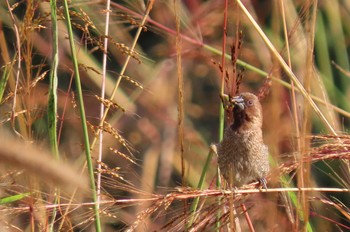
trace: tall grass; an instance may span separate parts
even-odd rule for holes
[[[280,1],[202,1],[62,1],[15,1],[7,0],[0,3],[1,22],[0,39],[1,61],[0,86],[0,138],[0,226],[6,231],[35,231],[39,230],[64,231],[229,231],[235,228],[244,231],[335,231],[350,230],[349,204],[350,178],[349,153],[349,71],[350,5],[345,1]],[[221,140],[223,127],[231,120],[220,102],[237,90],[254,92],[261,97],[264,111],[264,141],[269,147],[272,169],[268,178],[268,190],[260,189],[253,183],[238,189],[226,189],[218,180],[216,157],[210,151],[210,145]]]

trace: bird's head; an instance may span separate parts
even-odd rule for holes
[[[261,128],[262,124],[262,109],[261,105],[257,96],[251,93],[246,92],[231,98],[231,102],[233,105],[233,119],[234,121],[231,127],[234,130],[245,130],[257,127]]]

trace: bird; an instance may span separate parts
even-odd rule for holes
[[[230,186],[240,187],[255,181],[259,181],[262,186],[267,190],[266,177],[270,169],[268,157],[268,147],[263,143],[262,128],[263,117],[262,114],[262,107],[257,96],[248,92],[244,92],[234,97],[230,98],[229,104],[232,104],[233,109],[232,110],[233,122],[225,129],[223,138],[221,142],[215,146],[215,148],[218,158],[218,164],[221,174]]]

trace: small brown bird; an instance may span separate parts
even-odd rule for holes
[[[266,176],[269,171],[268,148],[263,142],[262,133],[262,108],[257,96],[251,93],[246,92],[234,97],[230,101],[233,105],[233,122],[225,131],[223,139],[216,147],[218,156],[218,164],[221,172],[226,181],[232,185],[238,187],[258,180],[266,190]]]

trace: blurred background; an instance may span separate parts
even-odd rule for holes
[[[350,70],[349,57],[350,29],[350,1],[301,1],[295,0],[241,1],[306,90],[312,96],[325,120],[321,120],[308,101],[292,83],[290,76],[266,44],[240,7],[233,1],[212,0],[155,1],[144,26],[142,23],[149,1],[111,1],[109,35],[105,37],[106,1],[92,1],[70,0],[69,7],[83,94],[91,144],[100,127],[101,88],[103,68],[102,64],[103,54],[107,54],[105,97],[110,98],[117,82],[116,95],[111,98],[111,108],[103,125],[102,167],[94,172],[102,174],[102,198],[109,202],[101,206],[101,215],[104,231],[113,231],[129,229],[141,231],[182,231],[186,215],[183,209],[190,206],[191,200],[170,202],[167,208],[159,199],[181,187],[196,188],[210,149],[210,145],[220,140],[220,119],[221,76],[224,71],[225,93],[232,94],[235,90],[232,84],[239,78],[239,92],[265,93],[262,100],[264,119],[264,142],[269,146],[272,170],[268,182],[269,187],[329,187],[349,189],[349,164],[348,147]],[[0,3],[1,88],[3,93],[0,108],[1,129],[17,137],[18,144],[29,143],[39,151],[49,150],[47,113],[49,84],[49,73],[52,67],[52,26],[49,1],[15,1],[7,0]],[[281,192],[247,197],[248,212],[257,231],[311,230],[320,231],[345,231],[350,228],[349,217],[349,193],[313,191],[295,196]],[[57,1],[59,49],[57,108],[59,153],[61,160],[67,161],[74,170],[81,171],[85,160],[80,113],[67,30],[63,1]],[[44,176],[28,181],[25,171],[10,161],[1,164],[0,186],[0,198],[31,192],[35,193],[7,204],[0,205],[1,223],[10,231],[44,230],[51,217],[53,196],[53,187],[46,187]],[[77,206],[72,207],[69,194],[61,200],[67,204],[62,206],[54,226],[69,231],[92,230],[93,213],[86,197],[76,199]],[[216,189],[217,163],[214,155],[206,172],[204,189]],[[179,90],[183,97],[183,128],[179,124]],[[212,231],[216,224],[211,221],[197,230]],[[227,12],[227,33],[225,46],[223,46],[225,8]],[[97,144],[91,151],[96,167],[99,152]],[[333,132],[342,135],[342,145],[336,146]],[[205,218],[209,217],[211,211],[204,207],[197,212]],[[214,198],[200,199],[203,205],[215,205]],[[16,76],[19,51],[21,55],[19,78],[16,86]],[[183,129],[183,161],[179,139],[179,132]],[[15,29],[7,3],[8,2],[19,32],[16,36]],[[224,66],[221,59],[224,47],[227,55]],[[103,39],[108,37],[108,51],[104,50]],[[181,221],[180,225],[167,224],[173,220]],[[243,218],[242,227],[244,231],[249,230]],[[141,25],[143,29],[137,39],[137,30]],[[280,165],[285,165],[289,171],[283,172]],[[136,40],[135,53],[130,49]],[[17,96],[13,112],[15,87]],[[20,43],[20,51],[16,44],[18,39]],[[128,54],[132,59],[126,64]],[[27,209],[37,209],[37,214]],[[125,73],[120,74],[126,63]],[[122,198],[126,203],[117,203]],[[181,57],[181,68],[179,64],[179,53]],[[222,219],[224,226],[228,218]]]

